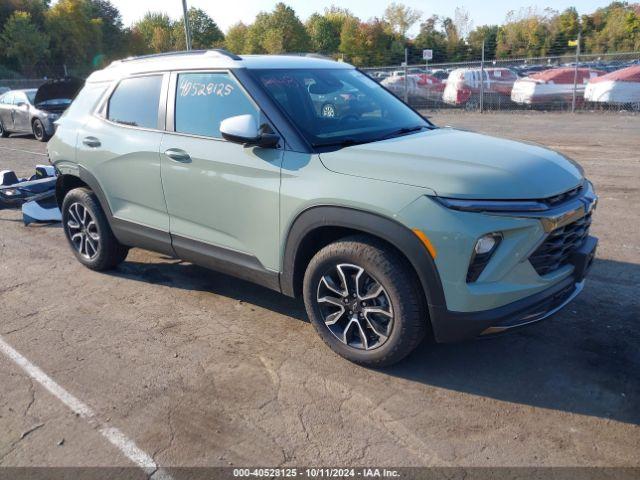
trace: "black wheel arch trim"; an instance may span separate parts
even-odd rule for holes
[[[97,197],[98,201],[106,216],[109,224],[117,240],[122,244],[131,247],[138,247],[170,255],[175,255],[171,242],[171,238],[169,233],[155,228],[120,219],[114,216],[103,190],[94,175],[81,165],[78,165],[78,175],[70,174],[66,174],[59,176],[56,186],[56,198],[60,206],[62,202],[60,192],[61,186],[67,177],[73,177],[78,178],[92,190]]]
[[[318,228],[327,227],[339,227],[351,229],[375,236],[391,244],[403,254],[415,270],[426,298],[430,313],[434,307],[446,307],[443,289],[435,262],[424,245],[410,229],[397,221],[381,215],[349,207],[331,206],[315,206],[302,211],[291,224],[286,240],[281,277],[281,291],[290,296],[296,296],[296,288],[297,268],[304,268],[296,263],[300,248],[305,237]]]

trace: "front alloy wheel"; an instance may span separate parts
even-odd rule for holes
[[[399,361],[415,349],[427,333],[428,319],[423,294],[416,275],[408,261],[394,248],[380,240],[366,235],[353,235],[335,241],[325,246],[313,256],[306,268],[302,288],[306,309],[312,324],[320,336],[331,349],[345,358],[359,364],[374,367],[388,366]]]
[[[324,322],[333,335],[341,342],[353,348],[364,350],[371,350],[381,346],[389,339],[393,325],[393,310],[387,293],[380,283],[376,280],[360,266],[344,263],[337,265],[321,277],[317,290],[317,301],[320,306]]]

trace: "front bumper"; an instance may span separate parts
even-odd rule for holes
[[[534,295],[494,309],[477,312],[458,312],[450,311],[443,307],[431,307],[432,324],[436,341],[444,343],[464,340],[484,335],[495,334],[543,320],[558,312],[572,301],[582,290],[584,286],[584,278],[592,266],[598,241],[595,237],[588,237],[583,246],[573,254],[572,261],[574,268],[572,275],[551,287]]]

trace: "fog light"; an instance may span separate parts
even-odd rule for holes
[[[498,233],[492,233],[480,237],[476,242],[468,270],[467,277],[467,283],[475,282],[484,270],[489,261],[497,248],[502,239],[502,235]]]
[[[491,252],[494,248],[497,242],[494,234],[490,234],[484,236],[477,240],[474,250],[477,255],[485,254]]]

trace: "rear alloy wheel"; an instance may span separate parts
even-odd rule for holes
[[[94,193],[86,188],[77,188],[70,191],[64,198],[62,208],[62,219],[65,235],[77,259],[84,265],[91,269],[101,271],[113,268],[119,264],[127,257],[128,247],[121,245],[115,237],[111,229],[107,219]]]
[[[34,136],[38,141],[45,142],[49,139],[49,137],[46,132],[42,123],[41,120],[37,119],[33,121],[33,132]]]
[[[69,216],[66,223],[66,227],[69,232],[69,238],[72,245],[80,256],[88,260],[95,258],[99,251],[100,243],[100,235],[97,228],[97,225],[90,212],[81,203],[77,202],[69,205]]]
[[[382,367],[396,363],[413,351],[422,340],[428,330],[428,321],[423,294],[416,276],[406,259],[390,246],[374,238],[362,235],[354,235],[334,242],[321,249],[311,260],[305,273],[303,291],[306,308],[312,324],[318,333],[332,350],[351,361],[365,366]]]

